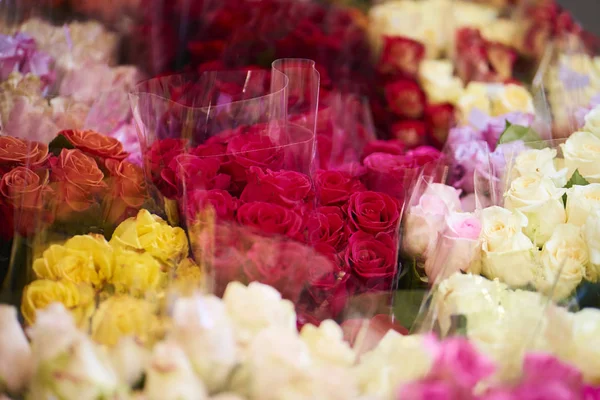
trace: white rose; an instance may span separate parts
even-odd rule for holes
[[[11,393],[19,393],[25,386],[31,377],[32,367],[32,358],[30,346],[17,318],[17,312],[14,307],[6,305],[0,305],[0,392],[6,389]]]
[[[588,182],[596,183],[600,183],[600,138],[589,132],[575,132],[567,139],[565,143],[561,145],[565,162],[565,166],[569,169],[569,177],[576,169]]]
[[[506,84],[503,88],[492,100],[493,115],[498,116],[513,112],[534,113],[535,111],[532,97],[528,90],[521,85],[511,84]]]
[[[515,159],[514,170],[514,178],[521,176],[544,176],[550,178],[555,183],[556,187],[564,187],[568,180],[568,168],[557,169],[558,160],[555,160],[557,153],[556,149],[545,148],[543,149],[529,149],[520,153]]]
[[[596,107],[587,113],[585,117],[585,124],[583,128],[584,130],[593,134],[598,137],[600,137],[600,106],[596,106]]]
[[[460,78],[453,76],[453,66],[451,62],[446,60],[423,60],[419,67],[419,80],[427,96],[428,101],[435,104],[440,103],[447,103],[456,104],[463,92],[463,84]]]
[[[207,387],[210,392],[214,392],[223,387],[228,377],[238,360],[235,335],[232,323],[221,300],[214,296],[205,296],[195,295],[189,298],[181,298],[176,301],[173,312],[173,323],[170,337],[177,342],[187,355],[194,369]]]
[[[512,211],[502,207],[497,206],[494,206],[483,209],[481,213],[482,229],[481,233],[482,239],[487,245],[488,251],[499,251],[505,248],[507,238],[514,236],[517,233],[522,232],[522,229],[527,226],[528,222],[527,217],[519,211]]]
[[[430,336],[416,335],[404,336],[394,331],[389,331],[375,348],[361,357],[361,361],[354,369],[355,379],[362,394],[377,396],[382,399],[391,400],[395,398],[395,392],[399,385],[417,380],[425,377],[432,367],[436,354],[436,348],[434,340]]]
[[[563,299],[569,296],[582,280],[589,260],[587,246],[582,236],[580,227],[570,224],[564,224],[556,227],[554,232],[551,237],[544,246],[541,253],[542,273],[536,280],[535,286],[540,290],[558,300]]]
[[[575,313],[573,320],[573,334],[572,349],[568,356],[568,360],[581,370],[586,381],[592,383],[596,384],[600,383],[600,310],[588,308]]]
[[[600,278],[600,208],[595,208],[588,216],[585,223],[582,228],[583,236],[588,247],[589,259],[590,262],[585,274],[585,279],[595,282]]]
[[[155,345],[149,367],[146,372],[146,377],[144,391],[147,400],[201,400],[207,398],[206,391],[202,383],[195,374],[192,367],[183,350],[174,341],[165,341]]]
[[[26,330],[31,342],[32,352],[35,364],[39,364],[45,361],[55,358],[60,354],[67,351],[69,347],[77,338],[80,334],[75,324],[73,317],[65,308],[61,303],[53,303],[44,309],[36,311],[36,322]]]
[[[583,186],[576,185],[568,189],[566,206],[567,222],[581,227],[586,221],[589,215],[596,209],[600,209],[600,184],[596,183]]]
[[[550,237],[556,226],[566,222],[566,214],[562,198],[566,191],[566,189],[556,187],[552,180],[548,177],[534,176],[521,176],[511,182],[510,188],[505,195],[505,208],[512,210],[519,210],[528,218],[528,225],[522,231],[538,246],[543,245]]]
[[[303,327],[300,334],[301,338],[307,345],[314,360],[325,365],[331,365],[343,367],[348,367],[352,365],[356,359],[356,355],[352,349],[343,338],[343,331],[337,323],[331,320],[325,320],[318,327],[308,324]]]
[[[238,282],[231,282],[226,288],[223,299],[227,312],[233,324],[237,342],[243,346],[248,345],[259,332],[269,327],[280,327],[291,332],[296,332],[296,317],[293,303],[283,299],[277,290],[269,286],[254,282],[246,286]]]
[[[121,382],[131,387],[136,385],[141,379],[150,359],[151,353],[143,344],[137,341],[135,337],[131,336],[127,336],[121,338],[117,344],[109,349],[109,356],[112,366]]]

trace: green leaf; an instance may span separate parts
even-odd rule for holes
[[[588,185],[589,183],[578,171],[577,169],[576,169],[567,183],[566,182],[565,188],[570,188],[575,185],[582,186]]]
[[[500,136],[497,145],[509,143],[516,141],[521,141],[525,142],[528,146],[532,148],[541,149],[547,147],[546,143],[544,142],[536,131],[530,127],[513,124],[506,120],[506,124],[504,132]]]
[[[58,135],[57,137],[52,140],[49,144],[49,151],[55,156],[59,156],[60,152],[64,149],[74,149],[75,147],[66,137],[62,135]]]

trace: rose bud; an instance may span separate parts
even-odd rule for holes
[[[423,113],[425,105],[425,95],[418,84],[414,81],[410,80],[399,80],[385,85],[385,95],[388,107],[390,108],[393,113],[400,117],[416,119],[421,117]]]
[[[513,68],[517,58],[516,52],[511,48],[500,43],[488,43],[486,47],[487,58],[489,63],[500,79],[501,80],[509,79],[512,75]]]
[[[427,126],[422,120],[405,120],[394,123],[391,127],[390,137],[398,140],[404,143],[407,148],[413,148],[426,143],[427,135]]]
[[[383,36],[384,44],[383,49],[378,68],[379,72],[388,75],[403,75],[412,78],[417,74],[419,65],[425,54],[425,48],[423,44],[411,39],[403,37],[397,37]]]
[[[454,125],[455,119],[454,112],[454,108],[451,104],[445,103],[447,104],[432,105],[428,105],[425,112],[427,124],[429,125],[430,131],[430,141],[436,146],[440,148],[445,144],[450,128]]]

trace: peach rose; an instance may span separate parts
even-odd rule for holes
[[[122,143],[116,139],[91,130],[64,130],[58,133],[66,138],[74,147],[82,151],[91,155],[107,159],[115,159],[120,160],[127,157],[128,153],[124,151]]]
[[[16,166],[21,166],[25,165],[31,167],[35,167],[44,163],[48,158],[48,146],[37,142],[32,142],[9,136],[0,136],[0,172],[6,172]]]
[[[105,165],[110,175],[107,181],[111,195],[107,199],[110,203],[110,210],[108,219],[114,223],[119,223],[132,212],[137,212],[143,204],[146,197],[146,187],[145,180],[142,168],[128,161],[124,160],[120,161],[112,159],[107,159]]]

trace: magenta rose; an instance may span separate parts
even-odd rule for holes
[[[284,152],[282,147],[277,145],[265,134],[253,132],[252,133],[242,134],[234,137],[227,143],[227,152],[230,157],[230,162],[223,167],[231,176],[234,183],[241,189],[245,186],[247,179],[247,173],[249,168],[253,166],[276,171],[282,168],[284,160]]]
[[[231,178],[225,174],[219,173],[221,164],[217,158],[203,158],[190,154],[180,154],[172,159],[167,168],[162,170],[161,175],[163,180],[170,189],[169,193],[175,193],[178,197],[183,195],[183,191],[220,189],[225,190],[229,188]]]
[[[351,231],[362,231],[373,234],[384,233],[394,234],[398,228],[400,217],[399,202],[385,193],[369,191],[355,193],[351,196],[346,207],[348,219],[348,225]]]
[[[406,188],[410,187],[414,179],[418,173],[418,169],[413,158],[408,156],[395,155],[384,153],[374,153],[365,158],[363,164],[367,169],[367,173],[363,179],[368,189],[388,194],[402,201],[406,193]]]
[[[177,192],[171,184],[165,181],[162,177],[162,171],[167,168],[173,159],[184,152],[186,144],[186,141],[181,139],[165,139],[154,142],[149,150],[145,154],[146,167],[151,171],[152,178],[154,183],[165,197],[173,198],[177,196]]]
[[[396,242],[391,235],[384,233],[380,233],[375,236],[362,231],[358,231],[351,235],[348,241],[348,246],[345,256],[345,260],[355,278],[360,282],[360,286],[369,289],[384,289],[389,288],[397,271],[397,257]]]
[[[241,200],[245,202],[260,201],[278,204],[287,208],[301,208],[313,198],[312,185],[310,179],[307,175],[293,171],[284,170],[275,172],[268,169],[264,171],[257,167],[250,167],[247,177],[248,181],[240,197]]]
[[[237,199],[233,198],[226,190],[212,189],[214,190],[194,190],[187,194],[185,201],[186,201],[186,214],[188,218],[195,219],[200,214],[204,212],[208,207],[212,207],[214,210],[217,218],[229,220],[233,218],[237,207]]]
[[[307,236],[307,242],[313,245],[321,243],[326,244],[338,250],[345,246],[345,216],[343,212],[339,207],[331,206],[320,207],[308,217],[306,224]]]
[[[328,171],[320,170],[315,173],[315,184],[319,203],[324,206],[335,205],[343,205],[349,198],[352,193],[363,191],[366,189],[362,183],[351,174],[347,172],[337,171]]]
[[[400,155],[404,154],[405,149],[405,145],[402,141],[395,139],[390,140],[374,140],[367,143],[363,151],[362,160],[368,156],[373,153],[386,153],[396,155]]]
[[[237,217],[238,222],[246,226],[255,228],[265,233],[284,235],[294,238],[298,237],[301,231],[303,224],[302,218],[294,211],[275,204],[263,202],[250,202],[242,205],[238,208]]]
[[[190,151],[190,154],[201,157],[214,157],[218,159],[222,163],[227,162],[228,158],[226,154],[226,150],[227,148],[226,144],[215,141],[209,143],[209,142],[199,145]]]

